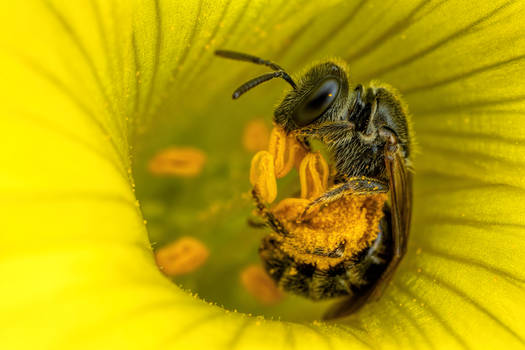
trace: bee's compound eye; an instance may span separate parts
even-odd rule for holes
[[[293,119],[298,126],[306,126],[322,115],[331,105],[337,96],[340,86],[339,81],[333,78],[330,78],[322,82],[307,98],[299,107],[293,115]]]

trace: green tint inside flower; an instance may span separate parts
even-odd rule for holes
[[[0,68],[3,92],[0,116],[0,190],[1,202],[0,267],[3,282],[0,291],[0,344],[2,348],[262,348],[517,348],[525,346],[525,205],[525,120],[525,5],[518,1],[484,1],[472,3],[449,1],[166,1],[82,1],[36,0],[1,3]],[[264,306],[243,288],[240,276],[245,267],[258,263],[257,247],[265,232],[246,226],[253,207],[248,195],[250,158],[254,155],[243,146],[243,133],[250,120],[263,119],[270,128],[273,108],[289,85],[274,80],[232,102],[230,93],[246,80],[268,71],[262,66],[218,59],[212,52],[218,48],[248,52],[277,62],[293,75],[314,60],[336,56],[349,62],[352,85],[377,79],[398,88],[409,106],[418,143],[413,221],[409,251],[383,298],[337,324],[317,321],[327,306],[291,296],[272,306]],[[169,280],[157,268],[152,251],[185,235],[202,241],[210,252],[207,261],[192,273]],[[168,147],[190,147],[204,152],[203,168],[197,175],[162,177],[151,172],[150,161]],[[296,172],[279,181],[284,191],[298,191]]]

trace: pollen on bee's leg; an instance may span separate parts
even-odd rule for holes
[[[241,273],[240,279],[243,286],[247,291],[261,303],[267,305],[272,305],[277,303],[283,299],[284,293],[280,290],[275,282],[260,265],[252,265],[245,268]]]
[[[243,147],[247,150],[251,152],[255,152],[267,149],[269,141],[270,133],[269,129],[263,119],[256,119],[248,122],[244,128],[242,140]]]
[[[198,149],[190,147],[170,147],[159,152],[151,159],[148,165],[148,169],[152,174],[162,176],[178,176],[191,177],[200,174],[204,166],[206,159],[204,152]]]
[[[183,237],[159,249],[155,254],[156,263],[161,271],[168,276],[174,276],[186,274],[194,271],[204,264],[210,254],[206,246],[200,241],[191,237]]]
[[[287,221],[295,221],[297,217],[301,214],[310,202],[308,199],[298,198],[285,198],[278,203],[272,210],[276,217],[282,220]]]
[[[277,178],[281,178],[288,174],[298,161],[297,158],[302,159],[306,153],[303,147],[293,135],[286,135],[286,133],[281,127],[274,127],[271,133],[269,145],[269,152],[274,157],[275,163],[275,173]]]
[[[301,187],[301,197],[310,199],[319,197],[321,195],[327,190],[328,185],[329,169],[328,165],[323,156],[318,152],[313,153],[309,153],[306,155],[301,163],[299,170],[299,174]]]
[[[265,202],[270,203],[274,201],[277,195],[277,185],[275,176],[274,157],[267,151],[259,151],[252,159],[250,173],[250,181],[253,187],[256,189],[258,193]]]

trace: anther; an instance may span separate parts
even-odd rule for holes
[[[168,276],[175,276],[189,273],[199,268],[207,259],[209,255],[208,249],[206,247],[201,241],[191,237],[183,237],[159,249],[155,254],[156,263],[164,274]]]
[[[241,274],[241,282],[245,289],[262,304],[269,305],[275,304],[282,300],[284,294],[278,287],[268,274],[264,270],[261,266],[253,265],[244,269]]]
[[[301,185],[301,197],[310,199],[319,197],[321,195],[326,191],[328,186],[329,168],[327,163],[323,157],[319,152],[307,154],[301,163],[299,170],[300,181]]]
[[[148,169],[152,174],[160,176],[178,176],[191,177],[200,174],[204,166],[206,159],[204,152],[198,149],[190,147],[170,147],[159,152],[151,159],[148,165]]]
[[[252,159],[250,173],[250,181],[256,192],[265,202],[270,203],[274,201],[277,195],[277,185],[275,175],[274,158],[268,151],[259,151]]]
[[[303,151],[303,147],[293,135],[286,135],[286,133],[281,127],[276,127],[271,131],[269,146],[269,151],[273,156],[275,160],[275,173],[277,178],[281,178],[288,174],[296,163],[298,158],[304,157],[305,152]]]

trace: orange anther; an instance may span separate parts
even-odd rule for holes
[[[269,203],[273,202],[277,195],[277,185],[275,175],[274,158],[268,151],[259,151],[252,159],[250,173],[250,181],[263,200]]]
[[[275,160],[275,165],[276,177],[279,178],[284,177],[293,167],[296,163],[296,158],[304,156],[304,151],[303,147],[294,136],[287,135],[283,129],[275,126],[270,135],[269,151],[273,156]]]
[[[280,301],[284,297],[283,293],[276,284],[261,266],[257,265],[253,265],[244,269],[241,274],[241,282],[245,289],[261,303],[267,305],[271,305]]]
[[[319,152],[315,153],[308,153],[304,158],[300,165],[299,172],[301,187],[301,197],[310,199],[320,197],[327,189],[329,172],[329,168],[327,163]]]
[[[206,161],[206,155],[201,150],[190,147],[170,147],[159,152],[151,159],[148,165],[149,171],[155,175],[166,176],[172,175],[190,177],[200,174]]]
[[[206,247],[201,241],[191,237],[183,237],[161,248],[155,253],[156,262],[162,272],[168,276],[175,276],[185,274],[192,272],[201,266],[207,259],[209,255],[208,249]]]

